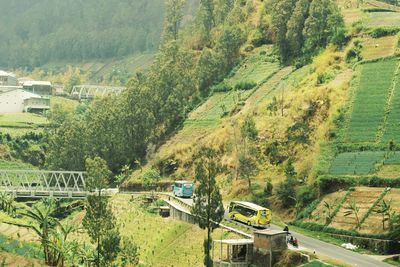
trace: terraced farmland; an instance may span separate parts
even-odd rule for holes
[[[374,212],[372,212],[367,218],[364,223],[365,226],[369,226],[361,229],[363,233],[375,233],[383,231],[382,219],[382,215]],[[395,204],[396,203],[400,203],[400,189],[392,189],[385,195],[384,199],[387,203],[391,202],[392,204],[392,212],[400,212],[400,206]],[[386,221],[386,225],[385,230],[387,230],[387,226],[388,224]]]
[[[374,173],[376,165],[384,163],[384,165],[396,165],[400,164],[400,151],[393,152],[379,151],[363,151],[361,152],[348,152],[342,153],[336,156],[330,167],[330,174],[337,175],[362,175]]]
[[[397,61],[394,59],[390,59],[364,64],[362,65],[362,69],[359,86],[356,92],[351,115],[347,131],[347,141],[356,143],[371,142],[375,142],[377,137],[378,131],[384,120],[385,114],[385,110],[388,97],[397,65]]]
[[[356,225],[355,215],[353,214],[349,216],[345,216],[346,211],[347,211],[346,207],[348,207],[354,200],[359,210],[358,216],[361,220],[375,202],[377,200],[384,190],[384,188],[357,187],[356,187],[354,191],[350,193],[346,201],[341,208],[337,214],[333,219],[330,225],[333,228],[350,230],[355,229]],[[363,229],[363,227],[360,228]]]
[[[367,24],[368,27],[372,27],[391,26],[396,26],[400,25],[400,13],[398,12],[371,12],[368,17]]]
[[[226,80],[227,83],[233,86],[237,83],[241,81],[251,81],[259,84],[269,77],[278,70],[280,65],[278,60],[271,57],[272,47],[270,46],[265,46],[260,49],[256,50],[255,54],[250,56],[241,64],[240,68],[236,71],[234,76]]]
[[[379,151],[365,151],[363,152],[348,152],[339,154],[334,160],[332,164],[330,169],[330,173],[336,175],[362,175],[367,174],[373,171],[376,164],[383,160],[385,152]]]
[[[354,214],[347,216],[345,214],[349,205],[354,201],[359,209],[358,215],[361,222],[364,219],[361,225],[361,229],[359,231],[363,233],[367,233],[376,234],[386,232],[382,228],[382,220],[381,215],[377,214],[370,209],[382,196],[385,201],[392,201],[392,203],[399,203],[400,199],[400,189],[392,189],[386,193],[385,188],[357,187],[346,196],[347,191],[340,191],[329,194],[326,195],[317,206],[312,213],[311,219],[307,219],[307,221],[317,223],[321,225],[325,224],[328,214],[328,210],[323,203],[327,202],[331,207],[331,212],[338,208],[340,208],[328,226],[338,229],[353,230],[356,226],[356,220]],[[400,212],[400,206],[392,204],[393,211]],[[343,200],[345,202],[340,206],[339,206]]]
[[[397,36],[384,36],[386,37],[378,38],[374,38],[370,37],[365,39],[362,41],[363,45],[362,53],[361,54],[363,59],[367,60],[376,59],[378,58],[390,56],[394,54],[396,46],[397,46],[398,40]]]
[[[0,160],[0,169],[11,170],[28,170],[35,169],[35,167],[29,164],[18,161],[6,161]]]
[[[386,143],[387,143],[391,140],[398,142],[400,141],[400,76],[398,76],[395,82],[395,87],[394,94],[392,98],[390,107],[390,111],[387,117],[387,120],[385,129],[381,142]]]

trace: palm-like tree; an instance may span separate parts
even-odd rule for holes
[[[348,216],[353,215],[355,216],[356,228],[356,229],[360,229],[361,228],[361,224],[360,220],[359,213],[360,208],[357,205],[357,204],[354,199],[353,199],[351,203],[346,207],[345,208],[346,210],[344,216]]]
[[[51,216],[55,210],[54,204],[48,201],[42,201],[42,205],[34,205],[30,210],[22,214],[32,219],[36,223],[28,226],[39,236],[44,252],[45,261],[48,265],[52,260],[49,256],[49,244],[50,232],[56,225],[56,219]]]
[[[326,225],[330,224],[331,220],[332,222],[333,212],[332,214],[333,210],[333,205],[325,201],[324,202],[324,206],[327,214],[325,219],[326,221]]]
[[[385,222],[390,220],[391,212],[392,208],[391,205],[391,201],[385,202],[387,201],[383,200],[372,210],[376,213],[381,215],[382,217],[382,226],[384,231],[385,229]]]
[[[52,230],[49,242],[49,253],[50,263],[54,266],[64,267],[66,259],[69,258],[75,249],[75,243],[67,241],[69,235],[77,229],[72,225],[62,225],[61,223],[57,222],[58,227]]]

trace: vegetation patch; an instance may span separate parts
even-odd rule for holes
[[[375,59],[383,57],[387,57],[393,55],[397,46],[398,41],[398,37],[396,36],[385,36],[387,37],[377,38],[366,38],[366,39],[362,41],[362,51],[361,55],[363,59],[368,60]]]
[[[392,58],[393,59],[383,60],[363,64],[359,85],[356,91],[354,101],[352,105],[352,110],[347,131],[347,141],[356,143],[369,142],[375,142],[377,137],[378,131],[384,121],[386,104],[389,97],[389,93],[391,88],[393,79],[397,66],[397,60]]]
[[[367,21],[367,26],[370,27],[387,27],[396,26],[400,25],[400,13],[398,12],[391,12],[393,11],[385,12],[381,12],[377,11],[379,12],[371,12]]]

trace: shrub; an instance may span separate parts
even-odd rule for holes
[[[294,197],[296,194],[295,190],[295,186],[296,180],[292,177],[287,177],[285,181],[281,182],[278,186],[277,191],[277,195],[279,199],[282,203],[283,208],[288,208],[294,206],[296,203]]]
[[[400,27],[378,27],[370,30],[369,33],[373,38],[379,38],[381,37],[394,35],[400,32]]]
[[[355,179],[351,177],[340,177],[324,176],[319,177],[318,186],[321,195],[322,195],[334,192],[339,190],[340,189],[346,189],[350,187],[351,186],[355,185]]]
[[[317,199],[317,193],[314,187],[305,186],[301,188],[300,189],[297,194],[297,199],[301,206],[301,207],[305,207],[307,206],[315,200]]]
[[[253,81],[242,81],[238,82],[235,86],[235,89],[238,90],[248,90],[252,89],[257,86],[257,83]]]
[[[348,63],[354,60],[357,61],[358,61],[362,60],[361,51],[363,46],[360,40],[356,40],[353,42],[353,46],[347,51],[345,60],[346,60],[347,64]]]
[[[213,91],[211,92],[227,92],[232,90],[232,86],[226,83],[226,82],[222,82],[216,85],[212,86],[211,90]]]

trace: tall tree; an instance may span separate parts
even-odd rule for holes
[[[99,194],[87,196],[86,213],[83,221],[83,225],[91,239],[96,245],[97,255],[95,261],[98,267],[112,262],[117,256],[120,250],[119,244],[120,238],[118,227],[117,227],[115,218],[109,206],[108,199],[107,197],[101,195],[101,189],[107,188],[108,182],[108,177],[111,173],[108,168],[106,162],[98,157],[86,160],[87,176],[87,185],[88,189],[92,190],[96,189]]]
[[[44,252],[45,260],[45,264],[52,264],[53,260],[50,253],[50,234],[51,230],[55,228],[56,224],[56,219],[52,215],[55,210],[55,205],[54,201],[51,200],[47,201],[43,201],[32,206],[32,209],[23,214],[24,215],[32,219],[36,223],[30,226],[39,237]]]
[[[296,4],[296,0],[270,0],[271,9],[270,13],[272,17],[272,23],[276,33],[277,44],[280,52],[281,60],[284,63],[288,63],[291,57],[291,53],[289,44],[287,40],[287,24],[291,17]]]
[[[200,18],[203,30],[202,32],[204,41],[207,46],[210,45],[211,39],[211,31],[215,25],[214,8],[214,0],[200,0]]]
[[[186,0],[167,0],[166,5],[166,14],[164,24],[163,40],[164,42],[171,39],[176,40],[178,39],[178,34],[181,23],[183,16],[183,9],[186,3]]]
[[[195,178],[196,184],[194,204],[192,210],[192,214],[194,215],[197,222],[202,229],[207,229],[207,237],[204,243],[204,265],[208,267],[212,266],[212,260],[210,256],[212,241],[211,234],[221,221],[224,215],[224,209],[219,188],[216,181],[216,177],[220,169],[218,162],[217,153],[213,148],[202,146],[193,158],[195,166]]]
[[[292,15],[287,25],[287,30],[286,37],[289,43],[292,55],[296,57],[300,55],[302,51],[302,48],[304,44],[304,39],[303,32],[304,24],[307,18],[311,0],[298,0],[296,4]]]
[[[336,3],[336,1],[332,0],[313,0],[310,6],[309,11],[309,15],[305,22],[304,27],[303,33],[305,38],[306,38],[305,45],[306,52],[310,53],[310,54],[327,45],[328,41],[334,41],[339,43],[344,41],[344,22]]]
[[[390,221],[391,214],[392,212],[391,201],[386,202],[383,198],[382,201],[372,210],[376,213],[380,215],[381,215],[382,229],[383,230],[385,230],[385,223],[386,221]]]

